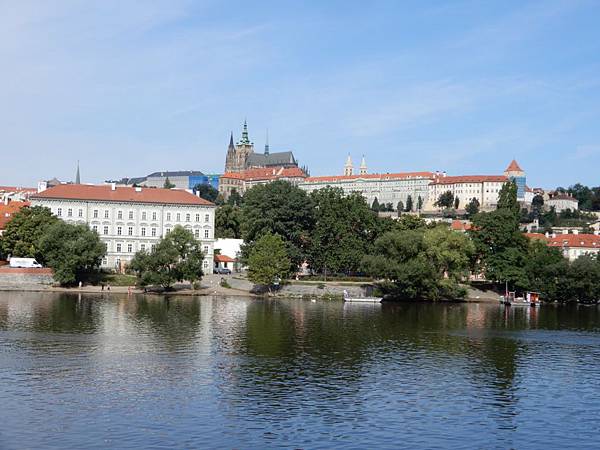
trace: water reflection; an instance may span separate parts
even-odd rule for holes
[[[513,309],[494,304],[407,304],[351,305],[334,302],[255,300],[240,298],[134,296],[1,293],[0,298],[0,375],[3,403],[0,447],[73,448],[111,446],[133,448],[167,445],[178,447],[397,447],[399,442],[410,447],[532,447],[577,444],[582,447],[594,441],[598,425],[589,419],[599,412],[600,364],[599,310],[595,307],[553,307]],[[552,430],[541,436],[530,431],[542,424]]]

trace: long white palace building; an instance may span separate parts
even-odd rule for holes
[[[371,206],[376,198],[379,204],[391,203],[395,209],[399,201],[405,206],[410,195],[414,211],[420,203],[422,211],[434,211],[439,209],[435,204],[440,195],[449,190],[458,199],[460,207],[464,208],[473,198],[477,199],[482,210],[488,210],[495,209],[498,200],[498,196],[503,184],[509,180],[516,180],[518,187],[518,200],[526,203],[531,201],[529,190],[525,184],[526,180],[525,173],[514,160],[510,164],[502,175],[479,175],[447,176],[445,172],[416,172],[368,174],[364,156],[358,174],[354,173],[351,159],[349,155],[342,175],[308,177],[298,184],[301,189],[311,192],[326,187],[341,188],[346,195],[352,192],[360,192]]]
[[[67,222],[75,224],[85,224],[98,233],[108,252],[101,265],[106,268],[121,270],[138,250],[152,250],[160,239],[178,224],[193,232],[196,239],[201,240],[205,258],[203,264],[205,272],[212,271],[214,235],[215,205],[184,190],[106,185],[62,184],[30,196],[31,206],[43,206],[49,208],[53,214]]]

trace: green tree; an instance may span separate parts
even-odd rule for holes
[[[371,208],[373,211],[378,212],[380,211],[380,205],[378,200],[377,197],[375,197],[372,203]]]
[[[480,205],[480,203],[477,198],[472,198],[470,202],[467,205],[465,209],[468,216],[471,217],[475,216],[479,211]]]
[[[0,242],[2,253],[6,256],[26,257],[39,258],[40,254],[38,243],[49,228],[60,220],[52,214],[51,210],[47,208],[38,206],[27,208],[23,208],[13,216],[7,225],[4,233]]]
[[[520,286],[527,282],[525,268],[527,240],[519,230],[518,218],[511,209],[504,208],[488,213],[479,213],[473,219],[474,226],[471,231],[471,235],[476,248],[479,269],[482,270],[488,280],[503,283],[507,281],[513,286]]]
[[[167,176],[164,183],[163,188],[167,189],[171,189],[176,187],[175,184],[171,183],[168,176]]]
[[[269,286],[269,290],[278,278],[284,279],[288,276],[291,265],[291,261],[288,256],[285,243],[279,235],[267,233],[261,236],[256,242],[252,249],[248,258],[248,279],[256,284]]]
[[[240,208],[236,206],[226,204],[216,208],[215,221],[215,236],[218,238],[233,238],[237,239],[241,238],[241,226],[242,214]]]
[[[335,189],[330,187],[311,192],[311,199],[314,205],[315,223],[311,235],[311,243],[308,260],[312,269],[319,271],[326,271],[330,273],[343,273],[355,272],[359,270],[362,257],[371,250],[373,241],[377,232],[377,217],[360,194],[355,193],[345,196],[341,188]]]
[[[263,235],[268,233],[280,235],[286,245],[288,255],[291,262],[290,271],[295,271],[300,264],[306,260],[310,243],[310,239],[314,222],[314,210],[312,201],[305,191],[293,186],[288,182],[279,180],[272,183],[254,186],[245,193],[244,200],[241,210],[242,214],[241,231],[245,244],[242,249],[242,257],[245,261],[248,257],[255,242]]]
[[[532,202],[532,209],[533,217],[539,220],[543,213],[544,201],[543,196],[538,194],[533,197]]]
[[[402,201],[400,201],[397,203],[397,207],[396,210],[398,214],[398,217],[402,216],[401,215],[401,213],[404,209],[404,205]]]
[[[417,203],[417,211],[421,211],[423,204],[423,198],[420,196],[418,196]]]
[[[217,198],[219,194],[218,190],[209,184],[203,183],[204,184],[199,184],[194,187],[194,191],[202,198],[213,203],[216,202]]]
[[[231,193],[230,193],[226,203],[229,205],[236,206],[241,206],[243,202],[243,198],[236,189],[232,189]]]
[[[509,181],[503,184],[498,196],[498,200],[497,209],[504,209],[512,212],[516,216],[518,216],[520,212],[520,208],[519,204],[517,200],[517,186],[515,180]]]
[[[459,207],[460,201],[459,197],[455,197],[454,200],[454,209],[458,209]]]
[[[106,251],[105,245],[101,242],[97,233],[91,230],[85,225],[72,225],[59,220],[50,226],[39,240],[39,261],[53,269],[55,280],[62,284],[72,284],[81,279],[84,273],[96,270],[100,265]]]
[[[466,275],[469,265],[469,256],[474,249],[467,236],[452,231],[445,227],[431,229],[398,230],[387,233],[376,240],[374,253],[363,257],[363,265],[365,272],[373,276],[385,279],[380,284],[381,289],[390,297],[415,300],[423,299],[430,300],[463,298],[467,291],[459,285],[459,281]]]
[[[443,193],[439,196],[439,197],[435,203],[435,207],[436,206],[444,208],[449,208],[453,207],[454,197],[451,191],[447,191]]]
[[[409,212],[413,210],[413,203],[412,196],[410,195],[408,195],[406,202],[406,206],[405,211]]]
[[[138,251],[128,266],[137,275],[139,286],[159,285],[166,289],[170,289],[176,281],[189,281],[193,283],[200,280],[203,275],[202,265],[204,258],[200,242],[194,238],[192,232],[178,225],[170,232],[161,239],[152,251]]]

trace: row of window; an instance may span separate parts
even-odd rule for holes
[[[124,232],[125,230],[127,236],[134,236],[134,227],[128,226],[126,230],[121,226],[116,226],[116,235],[119,236],[125,235]],[[144,237],[146,236],[157,237],[157,227],[152,227],[148,230],[150,234],[147,234],[147,227],[140,227],[140,236]],[[102,235],[109,235],[109,225],[102,226]],[[92,230],[99,234],[100,234],[99,227],[98,225],[92,225]],[[210,234],[210,230],[206,229],[204,231],[204,238],[209,238]],[[194,230],[194,234],[196,238],[200,238],[200,229]],[[171,228],[167,227],[165,229],[165,234],[168,234],[171,230]]]
[[[125,248],[127,253],[134,253],[134,247],[133,243],[121,244],[123,243],[116,243],[115,248],[116,253],[122,253]],[[146,250],[153,251],[155,248],[156,244],[151,244],[147,247],[145,243],[141,243],[139,246],[139,250],[142,251]],[[203,249],[204,254],[207,254],[209,250],[209,246],[204,244]],[[110,247],[108,243],[105,243],[105,248],[107,252],[110,251]]]
[[[119,258],[117,258],[115,262],[115,267],[119,268],[121,265],[121,259]],[[209,265],[209,264],[208,260],[204,260],[203,263],[203,269],[208,269]],[[105,257],[102,261],[102,265],[104,266],[108,265],[108,259],[106,258]]]
[[[73,217],[73,208],[68,208],[66,212],[66,217]],[[181,222],[182,214],[180,213],[175,213],[175,222]],[[189,213],[185,213],[185,222],[191,222],[192,215]],[[128,211],[128,220],[134,220],[134,211]],[[201,213],[195,213],[195,222],[201,222]],[[57,217],[63,217],[63,209],[59,207],[57,210]],[[141,220],[147,220],[148,214],[144,210],[141,214]],[[123,218],[123,211],[117,211],[117,219],[122,220]],[[204,214],[204,222],[207,223],[210,221],[210,214]],[[99,210],[93,210],[93,218],[99,218]],[[109,217],[109,210],[104,210],[103,218],[108,219]],[[83,218],[83,209],[78,209],[78,217]],[[151,216],[153,220],[157,220],[157,212],[152,212]],[[166,221],[171,221],[171,214],[169,211],[166,215]]]

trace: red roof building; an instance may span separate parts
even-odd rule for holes
[[[31,200],[46,199],[79,200],[114,202],[125,202],[186,205],[197,205],[214,206],[214,204],[189,192],[183,190],[173,189],[129,187],[110,185],[61,184],[50,188],[40,193],[35,194],[31,196]]]
[[[29,202],[10,201],[0,204],[0,235],[2,235],[8,223],[16,213],[24,207],[28,207],[30,204]]]
[[[253,168],[237,172],[227,172],[220,177],[219,184],[219,191],[226,200],[235,189],[242,196],[250,187],[260,184],[266,184],[278,180],[288,181],[294,185],[296,185],[303,181],[307,176],[303,170],[297,167],[276,167]]]

